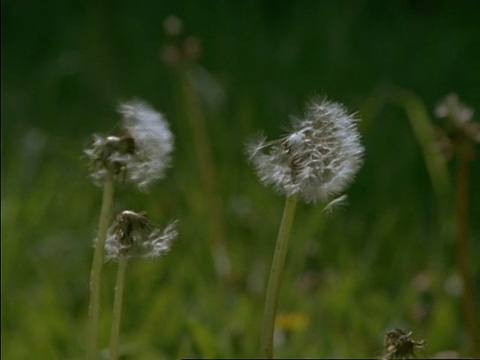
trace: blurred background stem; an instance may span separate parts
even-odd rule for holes
[[[437,141],[434,124],[422,99],[410,91],[399,89],[396,94],[396,102],[403,108],[407,115],[413,132],[422,150],[425,163],[437,202],[437,222],[442,242],[448,237],[448,220],[451,216],[450,207],[451,192],[449,171],[444,156],[433,146]]]
[[[211,251],[216,272],[220,279],[231,279],[231,263],[226,244],[226,237],[224,211],[221,197],[218,185],[218,175],[213,156],[206,124],[203,114],[201,101],[188,76],[188,69],[182,67],[178,72],[183,96],[185,100],[187,116],[193,137],[195,152],[197,156],[198,164],[202,186],[205,190],[208,201],[208,208],[210,213],[208,217],[210,224],[210,242]]]
[[[478,355],[480,343],[476,321],[475,308],[473,301],[474,296],[468,256],[468,215],[469,191],[468,185],[470,164],[474,157],[473,143],[462,131],[451,139],[458,156],[456,194],[457,260],[457,267],[461,277],[463,286],[462,299],[462,308],[466,329],[472,349],[474,355]],[[435,130],[435,126],[422,100],[413,93],[405,90],[398,90],[397,95],[397,101],[405,109],[413,131],[422,149],[427,169],[429,173],[433,188],[437,198],[440,235],[442,239],[449,237],[447,229],[448,225],[448,219],[452,216],[449,209],[452,209],[449,190],[450,183],[445,155],[438,151],[438,146],[434,146],[439,140]]]
[[[463,284],[462,301],[464,317],[467,330],[473,353],[472,355],[480,355],[479,351],[480,343],[476,321],[475,307],[473,301],[474,297],[472,284],[472,280],[470,275],[468,251],[468,211],[469,189],[468,185],[469,173],[469,166],[474,154],[472,144],[466,140],[459,145],[459,156],[457,172],[457,196],[456,200],[457,220],[457,239],[458,245],[457,260],[459,269]]]

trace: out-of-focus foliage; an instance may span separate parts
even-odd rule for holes
[[[313,94],[326,95],[359,112],[367,160],[349,191],[349,206],[328,216],[320,206],[300,205],[295,221],[279,308],[282,319],[290,319],[279,328],[275,352],[278,357],[368,357],[380,355],[386,330],[400,328],[427,342],[421,356],[445,350],[469,351],[460,302],[461,283],[457,274],[454,207],[455,161],[448,163],[450,187],[441,202],[427,166],[425,144],[419,143],[408,102],[399,101],[400,89],[406,89],[427,111],[430,122],[436,102],[453,91],[480,114],[479,22],[480,2],[472,1],[366,1],[139,1],[6,1],[2,3],[2,356],[7,359],[75,359],[83,357],[87,310],[89,270],[101,198],[100,190],[90,182],[82,152],[94,131],[106,135],[120,119],[114,110],[119,102],[140,96],[166,115],[176,139],[173,165],[166,177],[146,194],[125,186],[116,191],[115,210],[145,210],[156,223],[178,217],[180,237],[169,255],[159,261],[135,261],[128,267],[122,330],[125,359],[168,359],[186,357],[257,357],[265,285],[284,200],[258,182],[244,155],[244,143],[263,128],[272,139],[288,131],[288,115],[301,115],[304,101]],[[217,278],[212,256],[211,190],[206,191],[191,121],[192,96],[185,95],[184,83],[193,84],[201,106],[195,111],[203,119],[215,170],[216,195],[220,198],[225,239],[232,266],[231,280],[223,281]],[[201,40],[201,57],[187,70],[174,70],[163,61],[162,52],[170,39],[164,34],[163,21],[172,14],[183,20],[185,38],[192,35]],[[475,296],[480,297],[480,170],[478,153],[471,166],[469,247]],[[115,271],[115,264],[105,265],[101,346],[108,344]]]

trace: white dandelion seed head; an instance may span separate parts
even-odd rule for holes
[[[162,115],[154,110],[144,102],[136,100],[120,104],[119,111],[123,116],[123,123],[124,127],[134,140],[135,148],[135,155],[131,161],[127,163],[127,175],[130,181],[137,184],[141,188],[145,188],[154,181],[163,178],[166,168],[170,165],[173,148],[173,136],[166,121]]]
[[[102,184],[108,172],[113,173],[117,179],[136,184],[141,189],[145,189],[153,182],[164,177],[165,169],[171,164],[171,153],[173,149],[173,136],[166,121],[162,115],[140,100],[135,100],[120,104],[119,111],[123,118],[122,126],[125,134],[118,136],[111,136],[103,137],[95,134],[91,147],[84,151],[90,161],[91,174],[96,184]]]
[[[293,129],[292,133],[281,139],[272,141],[261,140],[247,145],[250,160],[253,164],[260,179],[264,184],[273,186],[276,190],[288,196],[297,196],[308,203],[325,202],[332,196],[342,193],[351,182],[362,164],[364,151],[357,128],[357,118],[353,115],[348,113],[343,105],[325,100],[312,100],[307,104],[305,116],[299,119],[295,118],[292,122]]]
[[[120,254],[124,255],[128,258],[138,257],[151,259],[162,256],[170,251],[172,241],[178,236],[178,232],[176,228],[178,221],[172,221],[163,229],[149,220],[143,213],[138,213],[131,211],[124,211],[118,215],[108,231],[105,246],[105,260],[117,260]]]

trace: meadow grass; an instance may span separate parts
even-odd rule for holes
[[[427,174],[423,184],[404,182],[397,190],[408,194],[400,202],[390,187],[370,181],[375,155],[367,149],[366,169],[350,192],[350,206],[327,217],[320,207],[300,204],[287,260],[288,264],[279,303],[279,314],[294,314],[308,318],[306,326],[286,328],[277,340],[276,353],[278,357],[368,357],[381,351],[384,331],[398,326],[414,330],[415,335],[428,340],[428,353],[448,349],[466,349],[458,295],[455,291],[454,260],[444,249],[454,249],[454,244],[438,238],[434,212],[425,204],[421,188],[428,189]],[[208,200],[187,165],[179,165],[171,177],[144,199],[140,199],[125,189],[120,188],[118,210],[126,203],[145,209],[153,219],[181,218],[180,237],[171,254],[159,263],[134,262],[127,280],[124,307],[122,352],[134,358],[227,357],[257,356],[258,345],[269,258],[284,200],[262,188],[246,164],[240,164],[237,177],[233,177],[219,156],[225,203],[229,244],[231,248],[234,280],[226,286],[219,286],[206,237],[209,226],[202,218],[208,216]],[[52,138],[51,144],[65,148],[64,152],[53,155],[39,155],[43,165],[34,172],[18,147],[6,165],[3,186],[18,190],[4,193],[2,205],[2,263],[3,293],[3,357],[21,358],[35,355],[40,358],[81,358],[84,350],[84,334],[88,296],[88,270],[101,193],[88,180],[75,151],[80,145]],[[106,263],[102,296],[101,330],[100,343],[103,349],[107,348],[112,309],[115,266]],[[366,182],[372,182],[383,195],[369,198]],[[416,277],[421,277],[426,285],[415,284]],[[382,184],[393,176],[383,173]],[[366,149],[371,140],[366,132]],[[421,163],[421,153],[418,149],[417,161]],[[433,193],[425,198],[434,201]],[[389,171],[402,171],[394,166]],[[411,214],[412,208],[421,214]]]

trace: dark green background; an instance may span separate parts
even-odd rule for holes
[[[180,218],[180,240],[171,254],[158,263],[134,263],[127,285],[123,334],[133,360],[197,356],[256,357],[263,299],[263,291],[284,200],[258,182],[244,155],[244,142],[261,130],[273,138],[288,129],[288,116],[301,114],[304,102],[313,95],[326,96],[343,103],[362,117],[360,127],[366,149],[366,162],[349,192],[349,206],[330,217],[321,212],[322,206],[299,206],[279,311],[299,313],[311,319],[306,329],[294,330],[277,351],[280,357],[370,357],[381,349],[385,330],[400,326],[427,340],[426,355],[451,348],[465,355],[468,345],[458,296],[447,287],[456,281],[454,204],[455,160],[449,163],[451,180],[449,216],[439,220],[435,196],[422,152],[403,107],[392,99],[399,87],[417,95],[431,116],[438,101],[451,91],[476,110],[480,109],[480,2],[472,1],[305,1],[7,1],[2,2],[2,335],[4,358],[80,358],[82,353],[88,294],[88,273],[101,193],[89,180],[82,152],[93,132],[107,133],[120,118],[115,112],[118,102],[139,96],[166,115],[176,136],[175,162],[166,179],[156,185],[148,195],[124,187],[118,191],[116,209],[146,210],[160,224],[171,218]],[[199,168],[178,75],[161,60],[160,51],[167,42],[162,23],[172,13],[184,21],[184,36],[193,35],[201,39],[202,51],[198,64],[214,79],[221,95],[213,105],[204,100],[203,112],[218,175],[218,192],[222,198],[229,249],[237,279],[223,286],[216,281],[208,245],[209,200],[199,179]],[[476,299],[479,295],[480,169],[478,155],[471,167],[470,224],[470,252]],[[106,266],[102,347],[108,343],[110,309],[115,266]],[[299,284],[313,270],[320,284],[306,290]],[[426,292],[419,291],[411,284],[420,274],[431,281]],[[418,320],[412,314],[421,303],[428,315]]]

